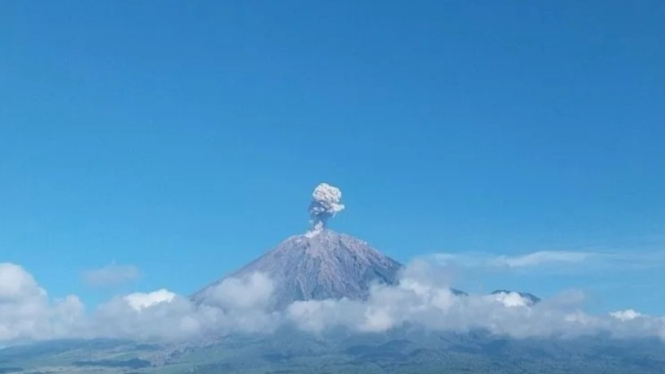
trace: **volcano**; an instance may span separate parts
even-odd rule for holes
[[[251,263],[211,284],[191,296],[192,301],[201,304],[214,300],[216,288],[227,279],[248,279],[259,272],[272,280],[273,289],[271,306],[276,310],[284,309],[296,301],[336,299],[364,300],[368,298],[372,284],[395,285],[399,283],[399,274],[404,265],[383,254],[361,239],[327,229],[327,221],[346,208],[341,202],[342,193],[338,188],[326,183],[322,183],[315,188],[309,207],[311,229],[306,234],[291,236]],[[450,291],[459,296],[468,295],[464,292],[451,287]]]
[[[359,300],[367,298],[371,285],[375,283],[393,285],[398,282],[398,274],[403,264],[380,253],[366,242],[352,236],[325,229],[321,229],[288,238],[260,257],[242,268],[211,284],[192,296],[193,301],[204,303],[208,295],[215,287],[228,278],[244,278],[258,272],[268,276],[274,284],[273,305],[276,309],[281,309],[296,301],[335,299],[345,298]]]

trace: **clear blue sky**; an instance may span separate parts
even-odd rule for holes
[[[138,265],[144,275],[133,288],[148,291],[162,286],[186,294],[261,254],[286,236],[306,231],[309,193],[322,180],[341,187],[347,209],[332,222],[333,228],[362,237],[400,261],[435,252],[481,252],[510,255],[543,250],[585,250],[589,248],[628,251],[665,248],[665,74],[665,4],[657,0],[464,1],[430,1],[0,1],[0,260],[23,264],[54,297],[73,292],[93,301],[100,296],[80,283],[80,272],[113,262]],[[642,274],[640,287],[605,289],[608,274],[593,278],[552,276],[525,284],[515,277],[486,275],[486,282],[545,294],[575,286],[591,288],[604,303],[665,313],[665,301],[652,298],[665,282],[665,268]]]

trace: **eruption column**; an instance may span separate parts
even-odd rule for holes
[[[340,189],[326,183],[320,183],[315,189],[312,195],[312,200],[309,206],[310,221],[312,225],[312,231],[318,232],[324,229],[328,219],[334,217],[338,212],[342,211],[345,207],[341,202],[342,193],[341,193]]]

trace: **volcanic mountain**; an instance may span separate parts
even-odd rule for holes
[[[368,296],[370,287],[374,282],[392,285],[397,283],[399,270],[403,267],[400,263],[382,254],[365,242],[354,237],[326,229],[311,231],[305,234],[290,237],[262,256],[235,272],[206,287],[192,296],[195,302],[204,302],[209,292],[227,278],[244,278],[258,272],[268,276],[274,284],[273,300],[275,308],[280,309],[296,301],[348,298],[362,300]]]
[[[270,278],[274,288],[272,294],[272,308],[282,309],[296,301],[339,299],[363,300],[368,297],[371,285],[375,283],[394,285],[399,282],[399,273],[403,266],[397,261],[382,254],[367,243],[357,238],[330,230],[326,228],[327,221],[345,208],[341,201],[342,194],[339,189],[323,182],[314,189],[309,209],[311,228],[307,233],[290,237],[262,256],[235,272],[211,284],[192,296],[192,300],[197,303],[205,303],[214,299],[214,292],[221,283],[230,278],[249,279],[256,273],[260,273]],[[462,291],[450,289],[456,295],[467,295]]]

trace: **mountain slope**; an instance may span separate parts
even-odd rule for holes
[[[598,336],[564,340],[554,339],[513,339],[477,331],[464,334],[429,332],[411,329],[400,329],[381,334],[336,333],[318,336],[292,330],[282,330],[270,335],[236,336],[223,339],[213,344],[197,345],[180,345],[134,344],[122,341],[96,341],[84,340],[38,343],[29,346],[0,349],[0,372],[25,374],[50,373],[164,374],[198,373],[203,374],[234,373],[328,373],[332,374],[355,373],[435,373],[464,374],[496,373],[549,374],[661,374],[665,365],[665,345],[659,339],[636,339],[624,340]]]
[[[262,273],[270,277],[274,285],[274,308],[283,308],[295,301],[350,298],[348,299],[364,299],[368,296],[370,285],[374,282],[389,284],[397,284],[398,272],[403,267],[400,263],[382,254],[365,242],[354,237],[329,230],[321,230],[288,238],[272,250],[239,270],[201,290],[192,296],[194,301],[204,302],[208,294],[227,277],[245,277],[257,272]]]

